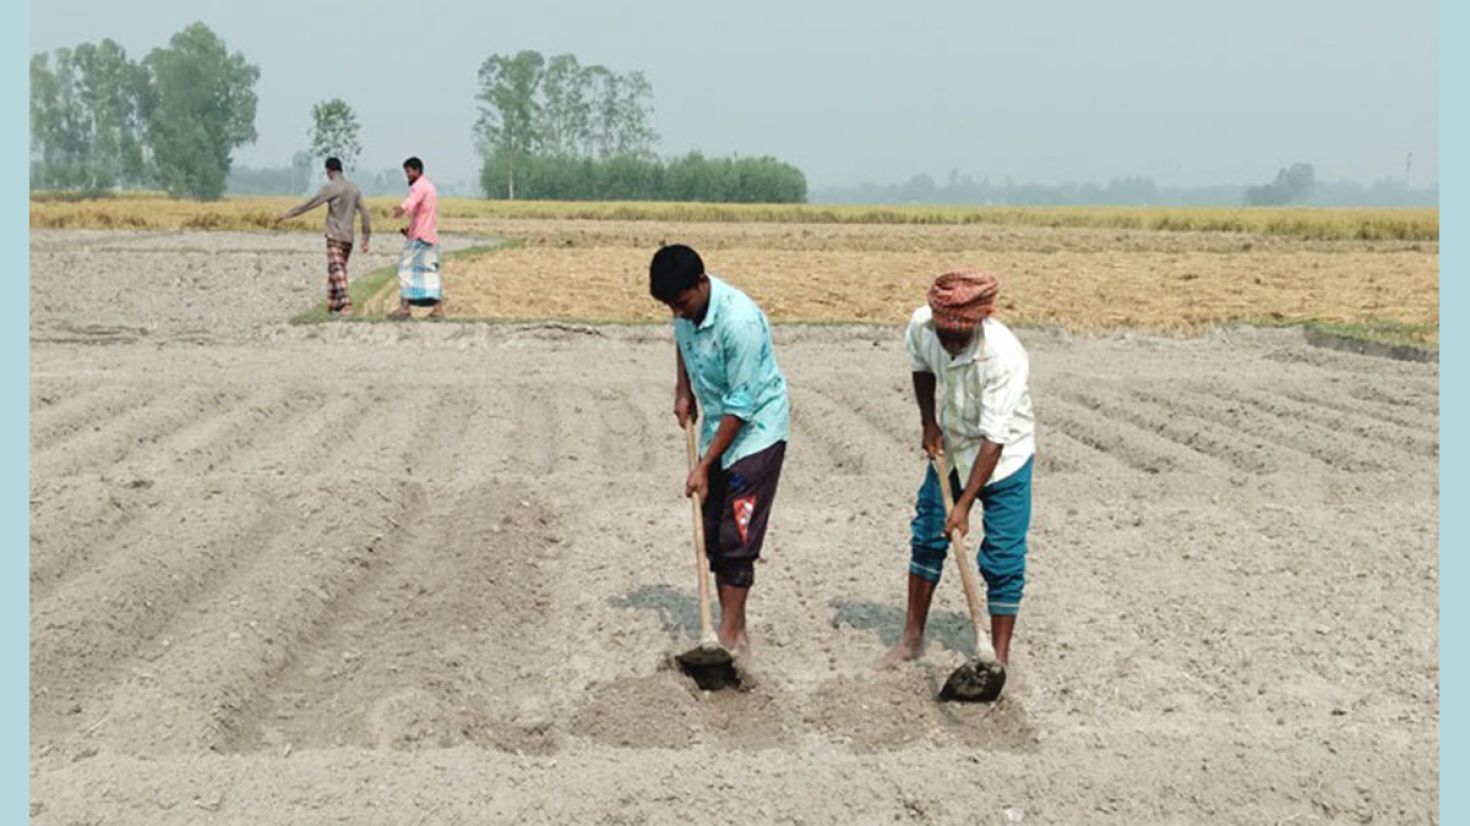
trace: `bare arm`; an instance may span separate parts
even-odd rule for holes
[[[1005,440],[1010,430],[1010,421],[1025,394],[1029,373],[1029,363],[1023,357],[1007,360],[996,359],[987,372],[982,393],[982,408],[980,424],[981,446],[964,490],[956,502],[949,529],[967,533],[969,510],[980,494],[983,487],[990,479],[1002,455]]]
[[[990,478],[1002,454],[1003,446],[997,443],[982,439],[979,453],[972,467],[970,475],[960,496],[954,503],[954,507],[946,526],[946,536],[957,531],[963,536],[968,533],[970,511],[985,484]]]
[[[674,412],[677,420],[681,427],[690,425],[698,418],[698,408],[682,358],[682,354],[676,344],[676,382]]]
[[[935,410],[935,396],[937,385],[936,377],[932,372],[914,371],[912,377],[915,399],[919,409],[921,420],[921,445],[931,459],[943,450],[942,432],[937,421]]]
[[[977,500],[981,490],[993,473],[1003,451],[1003,446],[997,443],[982,439],[980,449],[976,459],[972,466],[969,478],[956,504],[963,503],[967,508]]]
[[[745,425],[745,421],[734,415],[726,415],[722,418],[715,434],[701,461],[707,469],[716,465],[724,453],[734,441],[741,428]]]
[[[711,468],[716,467],[724,453],[737,437],[746,421],[737,416],[728,414],[723,416],[711,441],[700,460],[691,471],[686,481],[686,497],[697,492],[703,497],[708,493],[708,475]],[[697,417],[697,406],[689,377],[682,358],[682,352],[676,348],[677,372],[675,398],[675,413],[680,422],[692,426]]]
[[[735,415],[724,415],[709,446],[686,481],[686,497],[697,491],[702,499],[708,494],[708,476],[710,469],[717,466],[723,454],[733,442],[746,422]]]

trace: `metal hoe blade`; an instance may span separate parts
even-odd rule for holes
[[[730,652],[719,646],[698,646],[674,658],[682,670],[694,680],[700,689],[710,691],[739,687],[740,679]]]
[[[991,703],[998,698],[1006,681],[1006,669],[998,663],[986,663],[977,659],[966,663],[951,674],[940,693],[939,699],[949,701]]]

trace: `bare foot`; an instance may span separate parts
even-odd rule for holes
[[[731,638],[721,638],[720,642],[723,647],[730,652],[733,657],[740,660],[747,659],[750,655],[750,642],[748,636],[744,634],[739,635]]]
[[[923,656],[925,647],[925,641],[923,637],[913,638],[905,635],[900,642],[884,655],[879,662],[879,666],[887,666],[903,662],[916,660]]]

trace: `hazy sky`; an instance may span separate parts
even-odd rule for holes
[[[1413,185],[1429,185],[1438,175],[1438,12],[1435,0],[1390,3],[1353,0],[1164,0],[961,2],[641,2],[408,2],[287,0],[44,0],[29,7],[34,51],[112,37],[138,59],[189,23],[200,20],[261,68],[256,144],[237,151],[236,163],[276,167],[305,145],[311,103],[339,95],[359,112],[366,170],[395,166],[408,154],[422,155],[431,176],[446,181],[471,180],[479,170],[472,139],[477,68],[488,54],[531,48],[547,55],[564,52],[620,71],[643,70],[652,84],[660,154],[772,154],[801,166],[814,186],[897,181],[923,171],[942,181],[951,169],[991,178],[1044,183],[1093,182],[1140,174],[1168,186],[1264,181],[1293,160],[1313,162],[1320,180],[1402,178],[1406,153],[1413,152]]]

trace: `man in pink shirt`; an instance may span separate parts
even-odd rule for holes
[[[444,308],[437,229],[437,189],[423,174],[423,163],[418,157],[410,157],[402,164],[411,190],[404,201],[393,209],[393,217],[409,216],[409,224],[403,231],[405,240],[398,264],[398,277],[400,289],[400,304],[397,310],[389,314],[389,318],[409,318],[411,306],[431,306],[431,318],[444,318]]]

